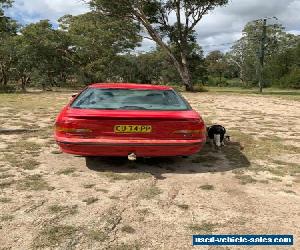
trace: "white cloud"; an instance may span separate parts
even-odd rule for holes
[[[34,0],[15,0],[12,8],[7,10],[6,13],[16,19],[23,24],[27,24],[31,22],[36,22],[42,19],[49,19],[52,23],[56,23],[58,18],[66,14],[70,14],[77,15],[88,11],[88,7],[83,1],[79,0],[44,0],[40,1]]]
[[[198,41],[203,47],[205,51],[210,51],[216,49],[220,49],[224,51],[228,50],[231,45],[210,46],[227,43],[230,43],[240,38],[243,28],[247,22],[258,19],[275,16],[279,19],[278,22],[282,24],[288,32],[295,34],[299,34],[300,30],[299,24],[300,22],[300,0],[233,0],[225,7],[217,7],[214,11],[203,17],[202,21],[196,28]],[[273,22],[276,20],[270,20],[267,22]]]

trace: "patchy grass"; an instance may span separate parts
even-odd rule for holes
[[[263,184],[269,184],[269,180],[258,180],[260,181],[256,181]]]
[[[189,205],[185,204],[177,204],[178,207],[184,210],[188,210],[189,209]]]
[[[214,232],[217,227],[220,225],[216,223],[204,222],[201,224],[190,224],[188,227],[188,229],[192,231],[194,233],[209,233],[207,234]]]
[[[131,244],[125,243],[121,243],[116,245],[112,245],[109,249],[114,250],[140,250],[141,248],[140,244],[135,242],[136,243]]]
[[[62,154],[62,151],[57,150],[53,150],[52,152],[51,150],[51,154]]]
[[[0,175],[0,179],[6,179],[12,177],[16,177],[14,176],[16,175],[5,173]]]
[[[103,193],[107,193],[110,192],[106,189],[98,188],[94,189],[98,192],[98,191]]]
[[[84,184],[83,187],[87,189],[93,188],[96,184]]]
[[[40,164],[40,162],[39,162],[34,159],[28,159],[26,160],[21,163],[23,167],[23,169],[28,170],[33,170],[37,168]]]
[[[290,194],[295,194],[297,193],[291,190],[281,190],[284,192]]]
[[[132,181],[142,179],[146,179],[151,177],[152,175],[149,173],[142,172],[138,173],[123,174],[112,172],[105,172],[101,174],[108,178],[112,181],[118,181],[123,180]]]
[[[26,176],[24,179],[18,181],[18,189],[23,190],[41,191],[45,190],[49,190],[49,191],[53,190],[53,188],[49,186],[47,182],[43,179],[42,175],[37,174],[35,175]]]
[[[2,222],[6,222],[11,221],[15,218],[14,217],[13,215],[3,215],[0,217],[0,221]]]
[[[100,242],[102,242],[108,239],[109,237],[109,236],[108,232],[102,229],[99,229],[95,230],[91,230],[87,232],[87,236],[93,240]]]
[[[83,202],[84,202],[88,205],[92,204],[98,201],[99,199],[94,197],[90,197],[83,200]]]
[[[240,184],[245,185],[251,183],[255,183],[258,181],[255,179],[250,175],[235,175],[235,179],[236,178],[240,180]]]
[[[205,190],[214,190],[214,186],[213,185],[205,184],[207,185],[203,185],[199,187],[200,189]]]
[[[267,180],[269,180],[277,182],[282,182],[282,179],[277,177],[272,177]]]
[[[61,244],[66,241],[70,241],[75,234],[76,234],[77,230],[78,229],[73,226],[61,225],[55,225],[57,226],[50,225],[52,226],[48,226],[41,231],[40,231],[38,235],[34,240],[33,247],[36,248],[56,248]]]
[[[155,186],[152,186],[148,188],[143,190],[142,192],[141,190],[140,197],[143,199],[149,200],[154,198],[163,192],[162,191],[162,190]]]
[[[68,175],[72,174],[77,170],[74,168],[67,168],[62,170],[61,170],[56,173],[56,174],[61,175]]]
[[[24,138],[21,138],[19,141],[8,144],[7,151],[9,152],[13,152],[17,154],[24,153],[29,153],[39,152],[42,147],[40,144],[30,141],[24,140]]]
[[[109,196],[110,199],[115,200],[119,200],[121,198],[117,196]]]
[[[270,136],[266,138],[260,139],[256,139],[252,136],[248,134],[243,133],[239,131],[231,131],[231,137],[238,141],[243,145],[245,145],[243,152],[244,152],[248,159],[261,159],[265,160],[267,159],[272,160],[272,157],[283,153],[295,153],[299,152],[300,148],[290,145],[288,145],[284,144],[281,138],[274,136]]]
[[[52,213],[58,213],[66,215],[73,215],[77,213],[78,213],[78,205],[69,206],[57,205],[53,205],[49,207],[49,211]]]
[[[135,233],[135,229],[129,225],[124,225],[121,229],[121,231],[126,233],[131,234]]]
[[[6,181],[0,182],[0,189],[8,188],[9,187],[15,183],[15,181],[13,180],[9,180],[11,181]]]
[[[0,199],[0,203],[9,203],[13,200],[11,198],[1,197]]]
[[[10,153],[5,152],[7,153],[4,153],[4,161],[8,162],[12,167],[19,167],[21,165],[22,161],[21,157],[14,153],[8,152]]]

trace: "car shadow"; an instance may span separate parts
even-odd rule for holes
[[[86,157],[86,164],[87,168],[93,171],[100,172],[129,173],[141,173],[145,172],[150,173],[157,179],[164,179],[163,174],[169,173],[186,174],[200,173],[217,172],[225,172],[240,168],[246,168],[250,166],[250,162],[243,153],[243,150],[237,142],[233,142],[218,150],[216,150],[207,144],[204,147],[198,154],[185,158],[181,157],[166,157],[144,158],[139,158],[135,161],[130,161],[125,157]]]

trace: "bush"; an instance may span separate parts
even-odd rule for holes
[[[4,86],[0,86],[0,93],[12,93],[16,92],[17,89],[16,86],[12,85],[8,85]]]
[[[290,72],[290,73],[281,78],[277,83],[280,87],[287,87],[299,89],[300,87],[300,67],[294,67]]]

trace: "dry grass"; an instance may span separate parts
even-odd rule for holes
[[[126,233],[131,234],[135,233],[135,229],[129,225],[124,225],[121,229],[121,231]]]
[[[98,201],[99,199],[94,197],[90,197],[83,200],[83,202],[84,202],[88,205],[92,204]]]
[[[205,184],[207,185],[203,185],[199,187],[200,189],[205,190],[214,190],[214,186],[213,185]]]
[[[68,168],[61,170],[56,173],[58,175],[69,175],[73,174],[76,170],[75,168]]]
[[[154,198],[163,192],[162,191],[162,190],[155,186],[151,186],[151,187],[145,189],[140,192],[140,197],[143,199],[150,200]]]
[[[49,186],[49,184],[44,180],[42,175],[35,174],[37,175],[30,175],[18,181],[18,189],[23,190],[41,191],[46,190],[50,191],[54,189],[53,188]]]
[[[218,224],[216,223],[204,222],[200,224],[190,224],[188,227],[188,229],[192,231],[195,234],[200,234],[205,233],[209,234],[214,232],[217,227],[221,225]]]
[[[108,178],[112,181],[122,181],[120,180],[132,181],[142,179],[146,179],[151,177],[152,175],[150,173],[140,172],[142,173],[137,173],[123,174],[112,172],[105,172],[100,175],[102,175]]]
[[[73,226],[65,225],[58,225],[52,226],[53,225],[45,227],[42,231],[39,232],[38,236],[34,239],[33,244],[33,248],[38,248],[36,249],[45,248],[53,248],[58,246],[64,242],[66,241],[70,241],[72,238],[76,233],[78,229]]]

